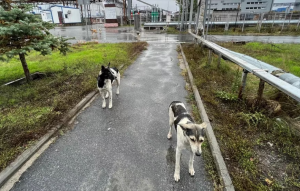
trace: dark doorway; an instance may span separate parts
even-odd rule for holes
[[[60,24],[63,24],[63,15],[62,11],[59,11],[58,14],[58,16]]]

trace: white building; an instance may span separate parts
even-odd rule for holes
[[[238,10],[239,7],[241,11],[241,13],[251,13],[249,12],[256,13],[263,13],[271,11],[272,5],[274,0],[212,0],[211,3],[211,9],[214,10],[225,11],[229,11]],[[209,8],[209,3],[208,6]]]
[[[41,11],[41,16],[43,21],[50,22],[58,24],[81,23],[81,16],[80,11],[78,8],[55,5],[55,6],[50,7],[50,10],[47,10]]]

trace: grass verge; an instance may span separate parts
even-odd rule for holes
[[[264,104],[257,106],[252,103],[256,95],[259,80],[255,76],[249,75],[244,99],[240,100],[237,97],[241,75],[241,68],[232,63],[222,60],[221,67],[217,67],[218,57],[214,56],[211,65],[207,65],[208,50],[202,48],[198,45],[188,44],[184,44],[183,48],[195,80],[195,84],[199,90],[209,116],[221,150],[236,190],[300,190],[300,171],[299,167],[300,151],[300,136],[299,132],[300,122],[300,104],[275,89],[267,84],[264,92]],[[266,55],[266,51],[261,51],[261,54]]]
[[[90,43],[73,45],[71,52],[66,56],[60,56],[58,52],[54,52],[52,55],[42,56],[34,52],[27,56],[27,60],[29,68],[32,73],[38,71],[46,73],[47,77],[40,80],[36,80],[29,84],[17,86],[10,86],[0,87],[0,171],[4,169],[13,160],[22,152],[47,132],[51,127],[55,126],[68,110],[72,108],[86,95],[96,88],[96,77],[100,71],[101,65],[107,65],[109,61],[113,67],[119,67],[124,64],[121,73],[126,69],[145,48],[147,44],[143,42],[135,43],[105,44]],[[0,84],[22,77],[23,75],[21,64],[17,58],[7,63],[0,62]]]
[[[241,53],[246,54],[252,57],[272,65],[282,69],[295,75],[300,77],[300,57],[299,59],[300,45],[298,44],[278,44],[266,43],[252,42],[248,43],[245,45],[237,45],[230,43],[222,43],[221,41],[220,45],[231,50]]]
[[[272,27],[272,25],[262,25],[262,27],[260,31],[259,31],[257,27],[253,26],[245,26],[244,30],[243,32],[241,26],[237,26],[236,29],[233,25],[227,30],[229,31],[224,31],[224,27],[220,27],[214,26],[210,28],[209,29],[208,34],[211,35],[242,35],[261,36],[299,36],[300,34],[300,29],[299,27],[297,31],[297,27],[298,26],[294,25],[285,26],[283,30],[281,26],[276,26]]]

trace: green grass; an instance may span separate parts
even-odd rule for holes
[[[133,62],[138,54],[145,49],[146,42],[140,42],[138,43],[100,44],[93,43],[74,45],[71,52],[67,56],[63,56],[56,52],[48,56],[43,56],[39,55],[35,52],[30,53],[27,57],[28,66],[32,73],[37,71],[46,73],[47,77],[40,80],[36,80],[28,84],[16,86],[5,86],[0,88],[0,171],[4,168],[32,143],[41,137],[51,128],[55,126],[68,110],[75,106],[82,98],[92,91],[96,89],[96,77],[100,71],[101,65],[107,65],[109,61],[113,67],[119,67],[124,64],[121,73]],[[21,64],[17,58],[16,58],[7,63],[0,62],[0,83],[2,84],[24,76]]]
[[[186,31],[181,31],[177,29],[174,27],[168,27],[166,31],[167,34],[188,34],[188,32]]]
[[[272,25],[265,25],[263,24],[261,29],[260,32],[256,26],[245,26],[243,33],[242,30],[241,26],[237,26],[236,29],[233,25],[227,30],[229,31],[224,31],[224,27],[217,27],[215,26],[211,28],[209,28],[208,34],[211,35],[245,35],[264,36],[299,36],[300,34],[300,26],[297,31],[297,26],[295,25],[285,26],[283,30],[280,29],[283,27],[275,25],[272,29]]]
[[[205,105],[208,115],[210,119],[228,169],[236,190],[282,190],[283,188],[287,190],[299,190],[300,178],[299,162],[300,156],[300,135],[297,131],[297,124],[299,128],[300,104],[267,84],[265,85],[264,100],[262,105],[256,106],[254,103],[258,86],[259,79],[252,75],[248,75],[247,85],[243,99],[236,99],[239,89],[241,75],[241,68],[231,62],[222,60],[220,68],[217,67],[218,63],[218,57],[213,55],[212,63],[208,66],[208,50],[201,48],[201,46],[189,44],[184,44],[183,47],[186,57],[194,77],[194,81],[200,93]],[[246,46],[236,45],[230,45],[230,49],[241,49],[248,46],[255,49],[252,51],[258,56],[268,56],[267,47],[258,43],[250,43]],[[272,112],[277,104],[281,105],[281,110],[277,113]],[[290,58],[297,58],[290,54],[289,62],[291,62]],[[293,62],[295,63],[288,66],[297,66],[297,62]],[[293,44],[285,46],[295,48]],[[266,180],[272,181],[269,185]],[[275,52],[279,55],[285,53]],[[270,163],[264,163],[264,161],[270,161]]]
[[[282,69],[295,75],[300,77],[300,60],[299,56],[300,48],[300,44],[277,44],[267,43],[251,42],[244,45],[235,45],[231,43],[220,43],[220,45],[231,50],[245,54],[262,61],[274,66]]]

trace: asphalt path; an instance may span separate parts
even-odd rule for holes
[[[173,178],[175,163],[176,136],[174,130],[172,140],[167,140],[168,126],[168,105],[175,100],[186,102],[187,91],[185,89],[185,81],[181,74],[181,70],[178,65],[177,43],[149,43],[148,49],[141,54],[138,58],[125,72],[121,80],[120,95],[116,96],[114,86],[113,93],[113,109],[101,109],[102,100],[99,95],[76,119],[74,128],[56,140],[35,162],[21,177],[19,182],[15,184],[12,190],[34,190],[38,191],[47,190],[63,191],[86,190],[112,190],[116,191],[139,190],[157,191],[174,190],[213,190],[212,182],[207,177],[202,157],[195,157],[194,167],[195,171],[195,177],[189,177],[188,168],[189,151],[183,151],[181,165],[181,177],[180,182],[176,183]]]

